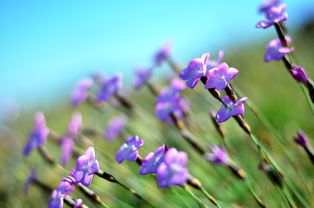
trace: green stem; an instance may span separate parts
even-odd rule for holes
[[[201,201],[201,199],[197,197],[187,185],[182,185],[184,186],[181,186],[190,196],[196,200],[200,207],[204,208],[208,208],[208,207],[205,203]]]
[[[245,184],[249,191],[252,195],[259,206],[259,207],[263,208],[267,208],[266,207],[264,203],[258,196],[255,192],[253,188],[250,184],[247,179],[243,179],[245,180],[242,180],[244,184]]]

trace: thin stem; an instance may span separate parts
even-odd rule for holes
[[[200,207],[204,208],[208,208],[208,207],[205,203],[201,201],[201,199],[197,197],[187,185],[182,185],[184,186],[181,186],[190,196],[196,200]]]
[[[266,207],[264,203],[258,196],[255,192],[251,185],[250,184],[248,180],[242,180],[244,184],[245,184],[249,191],[252,195],[259,206],[259,207],[263,208],[267,208]]]

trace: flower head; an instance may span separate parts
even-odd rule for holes
[[[72,116],[71,120],[68,126],[68,132],[69,136],[74,137],[78,135],[82,127],[82,115],[79,113],[74,113]]]
[[[47,128],[45,118],[43,113],[42,112],[38,112],[35,116],[35,123],[34,127],[29,136],[29,138],[24,150],[23,154],[25,155],[29,155],[30,151],[34,149],[42,146],[46,143],[47,137],[49,133],[49,129]]]
[[[227,120],[231,117],[233,116],[240,115],[244,114],[244,105],[243,103],[248,99],[247,97],[239,99],[235,104],[228,96],[226,96],[222,98],[222,99],[225,105],[223,105],[217,113],[216,118],[218,122],[219,123],[223,122]]]
[[[210,88],[214,88],[218,90],[221,90],[227,87],[228,86],[230,81],[237,75],[239,71],[237,69],[230,67],[225,63],[224,63],[217,65],[217,68],[214,68],[208,71],[207,77],[207,81],[205,87],[205,88],[209,89]]]
[[[140,170],[140,174],[143,175],[150,173],[157,173],[157,170],[159,166],[164,160],[164,156],[167,150],[166,146],[164,145],[163,145],[158,148],[157,147],[156,153],[150,152],[145,158],[142,163]]]
[[[258,12],[263,13],[267,11],[271,8],[274,7],[279,6],[282,1],[283,0],[266,0],[260,5],[259,10],[260,11]]]
[[[206,75],[207,67],[208,60],[210,55],[209,53],[205,53],[207,54],[203,54],[201,58],[194,59],[191,61],[189,63],[187,67],[183,69],[179,76],[181,79],[186,80],[187,80],[186,85],[190,88],[194,88],[201,78],[202,77]]]
[[[211,145],[210,148],[212,153],[206,153],[206,159],[216,164],[225,165],[228,163],[229,159],[227,152],[221,147],[213,145]]]
[[[257,28],[263,28],[265,29],[277,23],[282,22],[288,19],[288,15],[286,12],[286,5],[282,4],[284,5],[274,6],[271,7],[265,11],[265,20],[263,20],[259,21],[256,25]]]
[[[28,193],[30,185],[32,184],[35,179],[36,181],[36,174],[37,176],[35,169],[31,169],[31,171],[23,186],[23,191],[26,195]]]
[[[119,164],[120,163],[124,160],[132,161],[136,161],[136,160],[138,156],[138,150],[144,143],[144,141],[137,136],[135,136],[128,138],[128,139],[120,148],[116,154],[116,160]]]
[[[218,66],[221,62],[223,58],[224,54],[225,53],[221,50],[220,52],[219,50],[219,54],[217,59],[215,60],[211,60],[209,59],[206,66],[207,68],[207,72],[212,69]]]
[[[281,42],[280,39],[275,39],[271,41],[270,42],[266,48],[266,52],[264,57],[264,61],[267,62],[274,60],[278,61],[282,59],[285,55],[293,51],[293,49],[292,48],[284,47]],[[287,35],[285,38],[288,44],[289,42],[290,44],[291,40]]]
[[[168,187],[172,185],[181,185],[185,183],[187,181],[189,173],[188,174],[188,169],[185,167],[188,159],[188,157],[187,153],[183,152],[179,152],[174,148],[170,148],[165,154],[164,161],[159,166],[157,170],[157,180],[160,187]]]
[[[296,133],[298,134],[297,137],[294,138],[295,143],[303,147],[307,147],[308,145],[308,140],[303,131],[300,130]]]
[[[142,68],[137,68],[135,72],[136,78],[134,85],[135,88],[140,88],[149,80],[152,75],[153,70],[150,68],[146,68],[140,67]]]
[[[166,43],[155,53],[154,57],[154,61],[155,65],[159,66],[162,62],[166,60],[170,57],[171,49],[171,43],[168,42]]]
[[[308,80],[308,76],[304,69],[302,67],[298,66],[293,66],[293,69],[292,67],[291,71],[295,80],[299,81],[297,82],[306,83]]]
[[[82,183],[83,185],[87,186],[91,183],[93,176],[96,172],[100,170],[99,164],[95,156],[95,152],[93,147],[89,147],[85,152],[85,154],[80,156],[77,160],[76,163],[76,169],[71,171],[71,174],[75,179],[78,183]]]
[[[71,105],[74,107],[78,106],[79,104],[83,102],[87,99],[89,90],[93,85],[94,82],[93,81],[91,78],[86,78],[80,81],[79,81],[72,93],[71,100]]]
[[[61,208],[63,207],[63,203],[64,195],[59,192],[60,191],[54,190],[52,193],[52,200],[49,202],[48,207],[49,208]]]
[[[76,184],[78,183],[75,179],[74,177],[70,176],[63,178],[58,186],[58,188],[53,191],[52,194],[52,200],[49,202],[48,207],[51,208],[62,208],[63,206],[63,200],[65,196],[66,195],[70,194],[74,189]]]
[[[61,165],[64,166],[68,163],[72,156],[73,152],[74,142],[72,138],[68,137],[63,137],[60,142],[62,152],[60,160]]]
[[[122,116],[118,116],[116,117],[115,117],[110,120],[105,132],[105,138],[109,140],[114,140],[115,138],[121,134],[124,129],[126,122],[126,117]]]
[[[101,87],[97,95],[96,96],[96,101],[99,102],[105,102],[107,101],[122,88],[122,76],[123,75],[119,74],[115,76],[102,82]]]

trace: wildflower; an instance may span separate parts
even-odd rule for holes
[[[108,127],[106,129],[105,134],[105,138],[109,140],[113,140],[118,136],[121,134],[124,129],[126,122],[126,117],[122,116],[118,116],[113,118],[109,121]]]
[[[89,147],[85,152],[85,154],[80,156],[77,160],[76,163],[76,169],[71,171],[71,174],[75,179],[78,183],[82,183],[83,185],[87,186],[91,183],[93,176],[96,172],[100,170],[98,161],[97,160],[95,157],[95,152],[93,147]]]
[[[47,128],[45,118],[43,113],[42,112],[38,112],[35,116],[35,125],[29,136],[29,138],[24,150],[23,154],[27,156],[33,149],[43,146],[46,143],[47,137],[49,133],[49,129]]]
[[[82,127],[82,115],[79,113],[74,113],[72,116],[71,120],[68,126],[68,132],[69,136],[74,137],[78,135],[79,134]]]
[[[298,136],[294,138],[295,143],[301,146],[302,147],[307,148],[308,146],[308,140],[304,133],[305,132],[303,132],[300,130],[297,132]]]
[[[157,170],[159,166],[164,160],[164,156],[167,150],[166,146],[164,145],[163,145],[158,148],[157,147],[156,153],[150,152],[145,158],[142,163],[142,165],[140,169],[140,174],[143,175],[150,173],[157,173]]]
[[[52,193],[52,200],[49,202],[48,207],[49,208],[61,208],[63,207],[63,203],[64,195],[59,192],[60,191],[54,190]]]
[[[274,60],[278,61],[282,59],[285,55],[293,51],[293,49],[292,48],[284,47],[281,42],[280,39],[275,39],[271,41],[270,42],[266,48],[266,52],[264,57],[264,61],[267,62]],[[289,42],[290,44],[291,40],[287,35],[285,38],[288,44]]]
[[[74,107],[78,106],[78,105],[86,100],[88,96],[88,93],[90,89],[93,85],[94,82],[93,81],[91,78],[86,78],[82,80],[76,85],[76,86],[72,94],[71,99],[71,105]]]
[[[293,69],[292,67],[291,71],[295,80],[301,83],[307,83],[308,81],[308,76],[304,69],[302,67],[298,66],[293,66]]]
[[[263,13],[267,11],[271,8],[274,7],[279,6],[279,4],[283,1],[281,0],[267,0],[265,1],[260,5],[259,10],[260,13]]]
[[[226,96],[222,98],[222,99],[225,105],[223,105],[217,113],[216,118],[218,122],[219,123],[223,122],[227,120],[231,117],[233,116],[240,115],[244,114],[244,107],[243,103],[248,99],[247,97],[239,99],[235,104],[228,96]]]
[[[77,182],[72,176],[68,176],[68,177],[62,179],[57,189],[55,189],[52,193],[52,200],[49,202],[48,207],[51,208],[62,208],[63,206],[63,201],[64,197],[73,191]]]
[[[212,153],[206,153],[206,159],[216,164],[223,165],[227,165],[229,161],[229,157],[227,153],[224,149],[224,148],[218,146],[212,145],[208,147],[210,147]]]
[[[137,136],[135,136],[128,138],[128,139],[121,147],[116,154],[116,161],[120,164],[123,160],[134,161],[138,158],[138,150],[144,143],[144,141]]]
[[[169,87],[167,88],[162,89],[162,90],[156,100],[156,102],[167,102],[171,100],[175,100],[176,98],[180,97],[180,96],[179,92],[185,88],[185,86],[184,82],[178,79],[172,79],[172,80]]]
[[[76,200],[75,200],[74,204],[74,208],[78,208],[82,207],[83,203],[83,200],[82,199],[78,199]]]
[[[168,187],[172,185],[182,185],[187,181],[189,173],[188,174],[188,169],[185,167],[188,159],[188,157],[187,153],[183,152],[179,152],[174,148],[170,148],[165,154],[164,160],[159,166],[157,170],[157,180],[160,187],[165,188],[163,187]]]
[[[60,142],[61,147],[62,151],[61,160],[60,158],[61,162],[61,165],[64,166],[66,165],[71,158],[73,153],[74,142],[72,138],[68,137],[63,137]]]
[[[210,88],[214,88],[218,90],[221,90],[227,87],[228,86],[230,81],[237,75],[239,71],[237,69],[230,67],[225,63],[224,63],[217,65],[217,68],[214,68],[208,71],[207,77],[207,81],[205,87],[205,88],[209,89]]]
[[[201,58],[194,59],[191,61],[189,63],[187,67],[183,69],[179,76],[181,79],[186,80],[187,80],[186,85],[190,88],[194,88],[201,78],[202,77],[206,75],[207,65],[210,54],[208,53],[204,54],[203,54]]]
[[[145,68],[141,67],[142,68],[138,68],[135,72],[136,78],[134,85],[135,88],[140,88],[149,80],[152,75],[153,70],[149,68]]]
[[[207,68],[207,72],[211,69],[212,69],[218,66],[221,62],[223,58],[224,54],[225,53],[221,50],[220,52],[219,50],[219,54],[217,59],[215,60],[214,61],[209,59],[206,66]]]
[[[164,44],[159,50],[158,50],[154,56],[154,62],[156,66],[162,65],[161,64],[162,62],[166,60],[170,57],[171,49],[171,44],[169,43]]]
[[[28,193],[30,185],[36,180],[36,173],[35,169],[31,169],[31,171],[23,186],[23,191],[26,195]]]
[[[118,93],[118,92],[122,87],[122,76],[123,75],[119,74],[115,76],[102,82],[101,87],[97,95],[96,96],[96,101],[99,102],[103,102],[107,101],[114,95]]]
[[[265,20],[262,20],[256,24],[256,28],[263,28],[265,29],[271,26],[280,22],[282,22],[288,19],[288,15],[286,12],[286,5],[282,4],[284,5],[274,6],[272,6],[272,7],[265,11]]]

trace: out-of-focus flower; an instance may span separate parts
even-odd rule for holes
[[[163,88],[156,100],[157,103],[162,102],[169,102],[170,100],[174,100],[180,97],[180,91],[184,89],[185,87],[185,86],[184,82],[178,79],[174,78],[171,82],[169,87],[167,88]]]
[[[68,126],[68,132],[69,136],[74,137],[78,135],[82,127],[82,116],[79,112],[73,114],[70,122]]]
[[[42,112],[38,112],[35,116],[35,123],[34,127],[29,136],[28,142],[27,143],[24,149],[24,155],[29,155],[30,151],[34,149],[42,146],[46,143],[47,137],[49,133],[49,129],[47,128],[45,118],[43,113]]]
[[[299,82],[304,83],[308,82],[308,76],[304,69],[302,67],[298,66],[293,66],[293,69],[292,67],[291,71],[295,80],[297,80]]]
[[[213,145],[210,146],[211,152],[212,153],[206,153],[206,159],[216,164],[223,165],[227,165],[229,161],[229,158],[227,152],[221,147]]]
[[[121,134],[124,129],[126,123],[126,119],[127,120],[125,116],[119,116],[112,118],[109,122],[105,132],[105,138],[109,140],[113,140],[118,136]]]
[[[264,57],[264,61],[267,62],[274,60],[278,61],[282,59],[285,55],[293,51],[293,49],[288,47],[284,47],[281,42],[280,39],[275,39],[271,41],[270,42],[266,48],[266,52]],[[286,36],[285,38],[287,42],[288,43],[292,42],[291,41],[290,37]]]
[[[79,81],[72,93],[71,100],[71,105],[74,107],[78,106],[79,104],[83,102],[87,99],[89,90],[93,85],[94,82],[93,81],[91,78],[86,78],[80,81]]]
[[[63,201],[64,197],[73,191],[77,182],[74,177],[70,176],[63,178],[57,189],[55,189],[52,193],[52,200],[49,202],[48,207],[51,208],[62,208],[63,206]]]
[[[222,51],[223,50],[219,51],[219,54],[217,59],[215,60],[211,60],[209,59],[207,63],[207,72],[212,69],[218,66],[221,62],[224,56],[224,52]]]
[[[100,170],[99,164],[95,156],[95,152],[93,147],[89,147],[85,152],[85,154],[80,156],[77,160],[76,163],[76,168],[75,170],[71,170],[71,174],[75,179],[78,183],[82,183],[83,185],[87,186],[91,183],[93,176],[96,172]]]
[[[133,136],[129,138],[128,139],[120,148],[116,154],[116,160],[119,164],[120,163],[124,160],[132,161],[136,161],[136,160],[138,156],[138,150],[144,143],[144,141],[137,136]]]
[[[122,88],[122,74],[119,74],[109,79],[103,81],[101,85],[100,89],[96,96],[96,102],[105,102],[107,101]]]
[[[160,187],[165,188],[163,187],[168,187],[174,185],[182,185],[187,181],[189,173],[188,174],[188,169],[185,167],[188,159],[188,157],[187,153],[183,152],[179,152],[174,148],[170,148],[165,154],[164,160],[159,166],[157,170],[157,180]]]
[[[248,99],[247,97],[239,99],[235,104],[228,96],[226,96],[222,98],[222,99],[225,105],[222,106],[218,112],[216,116],[216,118],[219,123],[223,122],[227,120],[231,117],[233,116],[240,115],[244,114],[244,105],[243,103]]]
[[[135,72],[136,79],[135,80],[134,87],[136,88],[140,88],[149,80],[152,75],[153,70],[151,68],[139,67],[141,68],[137,68]]]
[[[179,76],[181,79],[186,80],[187,80],[186,85],[190,88],[194,88],[201,78],[202,77],[206,75],[207,68],[207,64],[209,59],[210,54],[208,53],[204,53],[201,58],[197,58],[190,61],[187,67],[183,69]]]
[[[205,87],[205,88],[209,89],[210,88],[214,88],[218,90],[221,90],[227,87],[228,86],[230,81],[237,75],[239,71],[237,69],[230,67],[225,63],[224,63],[217,65],[217,68],[214,68],[208,71],[207,77],[207,81]]]
[[[256,28],[261,28],[265,29],[271,26],[280,22],[282,22],[288,19],[288,15],[286,12],[286,5],[282,4],[284,5],[274,6],[273,6],[265,11],[265,20],[262,20],[256,24]]]
[[[74,208],[78,208],[82,207],[83,203],[83,200],[82,199],[78,199],[76,200],[75,200],[74,204]]]
[[[305,148],[306,147],[308,146],[308,140],[303,131],[300,130],[296,133],[298,134],[297,137],[294,138],[295,143]]]
[[[140,170],[140,174],[143,175],[150,173],[157,173],[157,170],[159,166],[164,160],[164,156],[167,150],[166,146],[164,145],[163,145],[158,148],[157,147],[156,153],[150,152],[145,158],[142,163]]]
[[[35,179],[36,181],[36,173],[35,169],[31,169],[31,171],[29,175],[25,181],[24,185],[23,186],[23,190],[25,194],[27,194],[29,190],[30,185],[32,184]]]
[[[171,43],[168,42],[164,44],[155,54],[153,60],[154,58],[154,62],[156,66],[157,66],[161,65],[163,61],[167,60],[170,56],[171,52]]]
[[[274,7],[279,6],[282,1],[283,0],[268,0],[264,1],[260,6],[259,9],[258,9],[260,13],[263,13],[267,11],[271,8]]]
[[[66,166],[66,165],[72,157],[73,153],[74,142],[72,138],[68,137],[63,137],[60,142],[62,152],[60,160],[62,166]]]
[[[52,200],[49,202],[48,207],[49,208],[61,208],[63,207],[63,203],[64,195],[59,192],[60,191],[54,190],[52,193]]]

